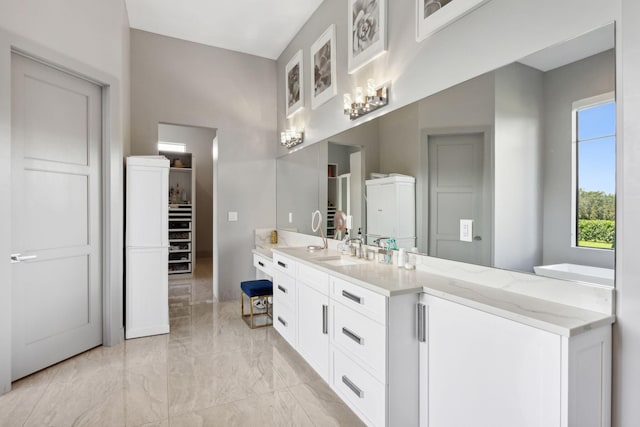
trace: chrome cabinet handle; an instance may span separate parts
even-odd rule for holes
[[[418,338],[417,336],[419,342],[426,342],[426,314],[427,306],[419,303],[417,306],[417,332]]]
[[[342,382],[355,394],[360,398],[364,398],[364,392],[358,387],[345,375],[343,375],[342,378]]]
[[[11,254],[10,257],[11,263],[18,263],[24,261],[35,259],[37,258],[37,255],[22,255],[18,253],[16,254]]]
[[[286,294],[287,292],[288,294],[288,290],[280,285],[278,285],[278,289],[282,292]]]
[[[351,293],[347,291],[343,290],[342,293],[343,296],[359,304],[362,304],[362,298]]]
[[[363,345],[363,339],[359,336],[351,331],[345,327],[343,327],[342,330],[343,334],[345,335],[357,343],[361,345]]]
[[[288,324],[288,322],[287,322],[279,316],[278,317],[278,321],[283,325],[286,327]]]
[[[323,318],[322,333],[324,334],[328,334],[328,306],[326,305],[322,305],[322,314]]]

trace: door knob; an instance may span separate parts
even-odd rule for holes
[[[24,261],[35,259],[37,258],[37,255],[28,255],[24,256],[18,253],[19,254],[11,254],[10,259],[11,259],[11,263],[18,263]]]
[[[473,240],[477,241],[481,241],[482,239],[482,237],[480,236],[474,236]]]

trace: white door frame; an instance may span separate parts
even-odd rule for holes
[[[0,29],[0,93],[11,94],[11,53],[15,52],[92,82],[102,87],[103,122],[102,151],[102,211],[103,257],[102,261],[103,297],[103,345],[114,345],[124,340],[123,313],[123,169],[120,87],[118,79],[97,69],[38,44]],[[12,315],[11,296],[10,240],[11,220],[11,206],[7,203],[0,203],[0,236],[6,236],[0,239],[0,320],[0,395],[11,390],[11,319]],[[11,178],[11,98],[3,95],[0,99],[0,183],[0,201],[10,201]]]
[[[493,131],[491,126],[462,126],[458,127],[426,128],[421,129],[420,142],[420,161],[419,176],[416,189],[416,206],[420,206],[421,215],[416,215],[417,236],[419,236],[419,250],[427,254],[429,243],[429,159],[428,151],[429,138],[433,136],[439,136],[469,134],[484,134],[484,180],[488,184],[485,197],[489,198],[490,213],[488,221],[489,229],[482,233],[492,238],[489,246],[491,266],[493,265],[494,255],[494,234],[493,230],[494,218],[494,178]]]

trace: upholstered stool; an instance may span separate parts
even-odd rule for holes
[[[272,319],[271,300],[273,292],[272,287],[272,282],[269,280],[264,279],[260,280],[253,280],[241,282],[241,310],[243,318],[248,324],[251,329],[273,325]],[[258,312],[254,312],[254,302],[259,299],[265,299],[265,307]],[[245,315],[244,306],[245,295],[249,298],[250,306],[250,312]],[[264,316],[264,324],[256,325],[254,321],[254,316]]]

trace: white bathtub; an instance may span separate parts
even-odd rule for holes
[[[603,268],[565,263],[560,264],[537,266],[534,267],[535,274],[547,277],[569,280],[579,281],[609,286],[614,286],[614,269]]]

